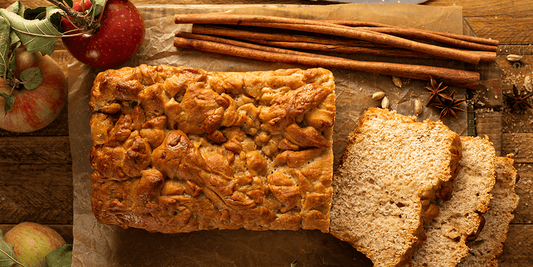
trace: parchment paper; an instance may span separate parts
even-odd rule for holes
[[[202,231],[185,234],[166,235],[137,229],[123,229],[119,227],[102,225],[96,221],[91,211],[90,194],[90,176],[89,151],[92,144],[89,125],[90,113],[88,108],[89,92],[94,78],[100,70],[90,68],[76,61],[69,64],[69,128],[73,165],[74,203],[74,234],[73,266],[289,266],[292,262],[299,266],[372,266],[371,262],[347,243],[339,241],[331,235],[315,231],[269,231],[259,232],[242,230]],[[187,30],[190,25],[175,25],[171,16],[178,13],[232,12],[247,14],[263,14],[316,19],[347,19],[373,21],[409,27],[459,33],[463,32],[463,20],[461,7],[434,7],[410,5],[345,4],[328,6],[237,6],[233,5],[161,6],[141,5],[137,6],[145,19],[147,31],[145,40],[137,56],[124,65],[135,66],[141,63],[199,67],[208,71],[239,71],[272,70],[280,68],[306,68],[304,66],[270,63],[178,49],[173,46],[173,35],[178,30]],[[406,115],[414,115],[414,100],[418,98],[424,104],[428,96],[423,89],[429,82],[402,79],[403,85],[400,89],[392,83],[391,77],[368,73],[332,70],[336,79],[337,111],[334,138],[334,150],[336,162],[344,150],[348,133],[354,129],[363,110],[370,106],[376,106],[380,103],[371,99],[372,92],[384,91],[391,102],[390,108]],[[453,130],[462,135],[467,132],[466,112],[461,112],[459,120],[445,119],[445,123]],[[438,120],[438,111],[432,108],[425,108],[419,119]],[[431,61],[424,64],[452,66],[458,63],[443,61]],[[464,90],[452,87],[460,98],[465,94]]]

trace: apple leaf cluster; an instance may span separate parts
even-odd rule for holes
[[[72,263],[72,244],[67,244],[54,250],[45,256],[45,259],[48,267],[70,267]],[[13,245],[4,241],[2,232],[0,229],[0,267],[10,267],[17,263],[20,266],[25,266],[18,261],[13,249]]]
[[[72,10],[73,0],[54,0],[52,5],[34,8],[27,8],[19,1],[14,3],[6,9],[0,9],[0,78],[2,78],[5,86],[13,88],[20,86],[24,86],[27,90],[31,90],[39,86],[43,79],[40,70],[31,69],[23,71],[18,79],[13,75],[16,70],[16,65],[14,52],[19,46],[23,45],[29,53],[39,52],[43,55],[52,54],[55,48],[55,42],[66,34],[61,32],[61,17],[67,17],[67,10]],[[83,12],[94,17],[100,14],[105,4],[105,0],[90,0],[93,7]],[[14,96],[1,92],[0,96],[4,98],[4,110],[6,113],[13,108],[15,100]]]

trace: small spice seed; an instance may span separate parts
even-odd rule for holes
[[[421,104],[420,100],[416,99],[415,102],[415,112],[417,116],[421,114],[423,110],[422,103]]]
[[[384,97],[383,98],[381,102],[381,107],[384,109],[388,109],[390,104],[389,100],[386,96]]]
[[[400,78],[396,76],[392,76],[392,80],[395,86],[399,87],[400,88],[401,88],[403,84],[401,79]]]
[[[381,100],[385,95],[385,93],[383,92],[376,92],[372,95],[372,99],[375,100]]]
[[[507,55],[507,60],[512,62],[519,61],[523,58],[523,57],[519,55],[509,54],[511,55]]]

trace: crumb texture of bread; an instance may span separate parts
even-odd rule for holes
[[[321,68],[244,72],[210,72],[190,67],[153,66],[143,65],[99,72],[93,84],[89,105],[92,115],[90,123],[93,142],[90,154],[92,172],[91,179],[91,199],[93,212],[98,221],[105,224],[144,229],[151,232],[178,233],[214,229],[283,230],[311,229],[329,232],[333,169],[332,137],[335,114],[335,82],[331,71]]]
[[[447,267],[456,266],[469,252],[469,246],[483,228],[484,222],[483,214],[490,208],[491,192],[495,183],[495,150],[489,140],[478,137],[461,137],[462,147],[462,158],[459,163],[460,169],[459,173],[453,182],[453,193],[451,199],[447,201],[437,200],[440,211],[439,215],[432,221],[425,225],[427,240],[415,252],[412,260],[408,266],[415,267],[437,266]]]
[[[341,160],[340,166],[334,174],[330,232],[336,237],[349,243],[372,260],[375,266],[402,266],[410,260],[415,249],[420,246],[425,238],[423,227],[425,211],[431,200],[435,198],[441,184],[454,178],[456,166],[461,156],[461,144],[459,136],[440,122],[417,122],[416,118],[401,115],[385,109],[369,108],[361,118],[357,128],[350,138],[350,142]]]
[[[518,205],[519,197],[515,192],[515,185],[518,179],[518,174],[514,164],[514,156],[511,154],[506,157],[497,157],[495,162],[496,170],[496,183],[492,192],[493,197],[490,210],[484,216],[486,220],[485,226],[476,240],[472,243],[469,255],[462,260],[458,266],[463,267],[498,267],[498,258],[505,253],[503,249],[510,223],[514,217],[512,213]]]

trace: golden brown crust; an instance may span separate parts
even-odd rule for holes
[[[93,115],[90,122],[93,145],[90,153],[93,172],[91,176],[93,212],[99,222],[166,233],[173,233],[212,229],[290,230],[314,229],[329,232],[329,212],[332,194],[331,183],[333,166],[332,131],[335,115],[334,81],[331,72],[324,69],[266,71],[262,72],[224,73],[208,72],[195,68],[141,65],[137,67],[103,71],[94,81],[89,106]]]

